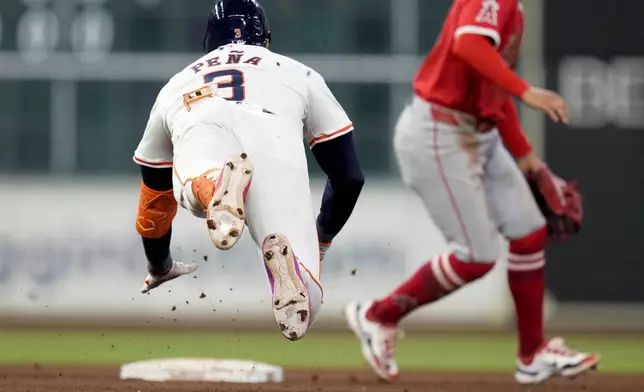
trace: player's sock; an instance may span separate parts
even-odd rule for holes
[[[143,245],[147,260],[148,260],[148,271],[153,275],[159,276],[165,274],[172,268],[173,262],[170,253],[170,245],[172,230],[170,229],[163,237],[154,239],[142,237]]]
[[[529,357],[545,342],[543,326],[543,305],[545,286],[545,254],[544,250],[547,236],[546,228],[544,227],[523,238],[510,241],[510,250],[508,270],[508,276],[509,286],[515,303],[519,345],[518,352],[519,357],[524,358]]]
[[[408,280],[387,297],[379,301],[375,301],[367,313],[367,318],[385,325],[394,325],[407,315],[420,306],[433,302],[467,284],[483,276],[492,269],[494,263],[472,263],[459,260],[452,254],[446,254],[437,257],[425,264]]]

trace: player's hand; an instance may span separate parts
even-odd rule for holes
[[[527,176],[537,173],[545,166],[544,162],[533,152],[530,152],[517,160],[517,163],[521,171]]]
[[[319,241],[319,246],[320,262],[322,262],[324,258],[326,253],[329,249],[331,246],[331,242],[323,242]]]
[[[535,87],[531,87],[522,95],[521,99],[525,104],[535,109],[540,110],[547,114],[554,122],[559,123],[568,124],[570,119],[569,109],[568,106],[562,97],[558,94],[552,91]]]

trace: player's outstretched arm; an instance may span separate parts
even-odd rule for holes
[[[539,157],[535,154],[531,145],[521,126],[518,112],[516,106],[512,97],[507,97],[502,108],[506,118],[497,123],[500,136],[505,146],[516,160],[519,167],[526,176],[540,171],[545,166]]]
[[[307,99],[307,109],[304,127],[306,138],[318,163],[328,178],[323,197],[321,209],[317,219],[318,233],[320,245],[320,260],[322,260],[333,239],[340,231],[348,220],[354,208],[365,181],[358,159],[352,135],[353,125],[346,113],[329,88],[324,79],[320,74],[311,69],[307,69],[308,90]]]
[[[490,81],[510,94],[521,99],[524,103],[533,108],[544,112],[555,122],[561,122],[567,124],[569,120],[569,110],[563,98],[554,92],[531,86],[521,78],[507,65],[490,40],[486,36],[475,34],[462,34],[455,42],[452,49],[452,53]]]
[[[170,252],[170,248],[172,221],[177,212],[177,203],[173,194],[172,168],[154,168],[146,166],[140,166],[142,179],[136,227],[138,232],[141,236],[150,272],[159,273],[167,270],[172,267],[172,260]]]
[[[328,177],[322,200],[320,212],[317,218],[318,234],[321,245],[321,251],[324,251],[344,226],[352,213],[362,189],[365,179],[357,157],[355,146],[351,132],[333,139],[313,145],[312,151],[319,165]]]
[[[452,48],[452,53],[471,67],[484,77],[513,96],[520,97],[530,88],[529,84],[521,78],[506,64],[501,56],[497,51],[493,43],[485,36],[477,34],[463,34],[456,39]]]

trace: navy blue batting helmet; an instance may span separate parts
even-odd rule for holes
[[[252,45],[265,46],[271,39],[271,34],[268,20],[262,7],[256,0],[219,0],[214,5],[209,15],[207,28],[203,44],[204,51],[208,53],[221,46],[230,43],[242,43]]]

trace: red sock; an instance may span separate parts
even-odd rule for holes
[[[545,287],[545,254],[544,250],[547,236],[546,228],[544,227],[523,238],[510,241],[510,250],[508,270],[508,276],[509,286],[515,303],[519,345],[518,354],[521,358],[531,357],[544,341],[543,310],[543,303]]]
[[[460,261],[453,254],[446,254],[435,258],[425,264],[409,279],[388,296],[382,300],[374,302],[367,314],[368,319],[387,325],[395,325],[408,314],[420,306],[434,301],[483,276],[492,269],[494,263],[472,263]]]

